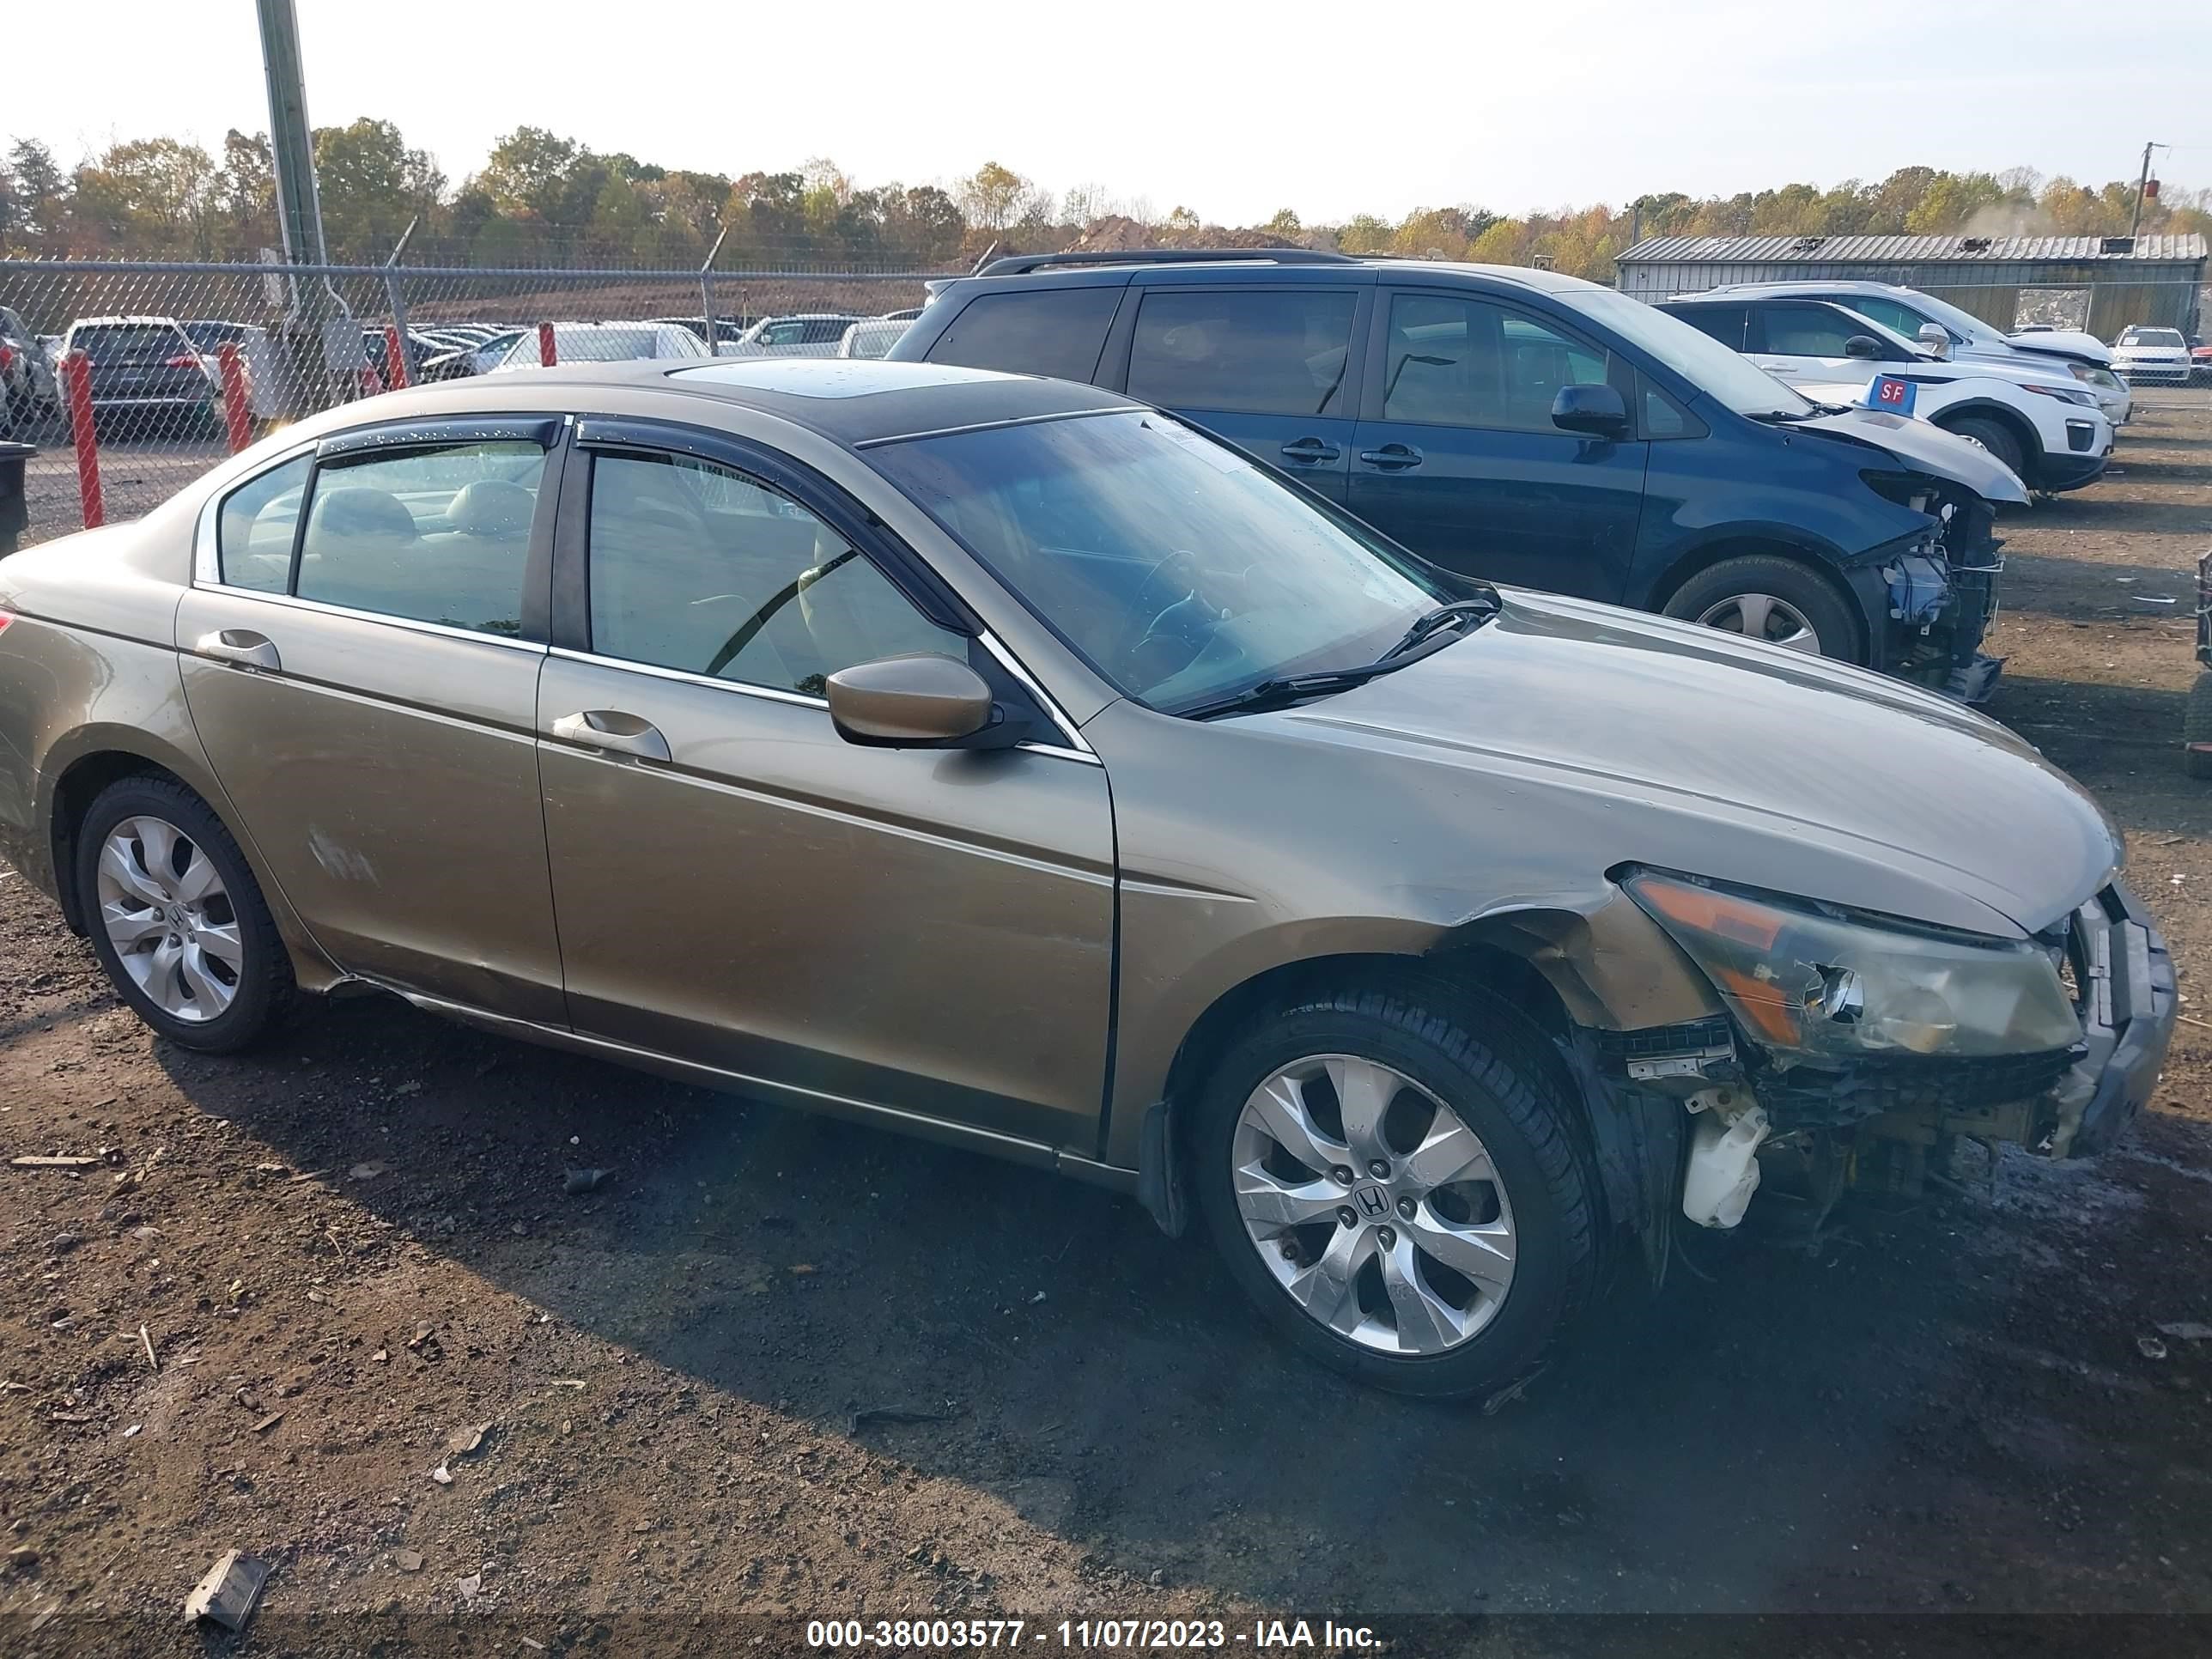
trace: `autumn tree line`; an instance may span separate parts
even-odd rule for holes
[[[1636,234],[1780,235],[1874,234],[2112,234],[2127,231],[2135,207],[2132,179],[2091,185],[2021,167],[1997,173],[1907,167],[1875,183],[1797,184],[1723,198],[1656,193],[1627,204],[1506,215],[1470,204],[1418,210],[1395,221],[1363,213],[1339,223],[1306,223],[1289,207],[1258,226],[1222,227],[1183,204],[1163,212],[1091,184],[1056,191],[994,161],[951,183],[860,185],[827,158],[781,172],[722,173],[668,167],[623,153],[601,153],[542,127],[520,126],[496,142],[481,167],[456,183],[391,122],[368,118],[314,132],[319,190],[329,257],[337,263],[381,263],[411,222],[410,263],[693,268],[721,237],[720,269],[941,269],[971,260],[984,252],[1272,243],[1485,263],[1535,264],[1604,282]],[[36,139],[15,138],[0,161],[0,254],[15,257],[251,259],[279,240],[267,137],[231,131],[219,154],[166,137],[116,143],[71,165]],[[2166,189],[2145,205],[2145,232],[2212,232],[2212,191]]]

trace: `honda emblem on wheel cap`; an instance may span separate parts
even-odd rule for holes
[[[1388,1196],[1379,1186],[1366,1186],[1358,1189],[1356,1194],[1357,1200],[1364,1214],[1371,1218],[1380,1217],[1388,1212],[1389,1206]]]

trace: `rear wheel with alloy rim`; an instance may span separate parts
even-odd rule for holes
[[[1221,1060],[1192,1126],[1202,1207],[1232,1272],[1267,1319],[1312,1357],[1388,1389],[1436,1397],[1493,1392],[1528,1374],[1580,1310],[1594,1278],[1596,1218],[1575,1108],[1520,1015],[1474,993],[1412,984],[1320,997],[1279,1010]]]
[[[101,792],[79,827],[76,840],[76,892],[94,948],[116,990],[154,1030],[184,1047],[210,1052],[232,1052],[255,1042],[289,1004],[295,987],[289,961],[259,889],[234,841],[200,798],[171,779],[149,776],[126,779]]]
[[[1666,602],[1664,614],[1803,653],[1848,661],[1863,660],[1859,629],[1846,600],[1826,578],[1798,560],[1775,555],[1756,554],[1724,559],[1687,579]]]

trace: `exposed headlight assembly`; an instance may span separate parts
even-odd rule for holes
[[[2050,953],[2032,942],[2002,940],[1856,915],[1808,901],[1752,896],[1690,878],[1643,870],[1626,878],[1626,889],[1705,971],[1741,1025],[1783,1065],[1890,1056],[1984,1057],[2065,1049],[2081,1040],[2081,1025]]]

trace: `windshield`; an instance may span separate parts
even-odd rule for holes
[[[2125,344],[2164,347],[2179,347],[2185,343],[2183,337],[2177,330],[2155,327],[2131,327],[2124,331],[2118,343]]]
[[[1913,309],[1946,325],[1952,332],[1969,341],[1980,343],[2002,343],[2006,337],[1990,323],[1949,302],[1917,290],[1899,290],[1909,293]],[[1843,303],[1850,304],[1851,301],[1846,297]]]
[[[912,439],[870,449],[867,459],[924,509],[1120,690],[1172,714],[1285,674],[1367,665],[1402,636],[1408,624],[1446,597],[1401,551],[1330,513],[1230,448],[1164,414],[1128,411]]]
[[[1815,406],[1743,356],[1683,320],[1613,291],[1577,288],[1553,295],[1646,352],[1736,413],[1748,416],[1782,415],[1799,416],[1813,413]]]

